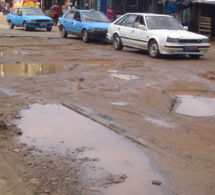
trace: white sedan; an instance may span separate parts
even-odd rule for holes
[[[108,40],[112,41],[113,45],[116,50],[121,50],[125,46],[146,50],[148,50],[149,54],[152,58],[158,58],[162,54],[174,55],[177,54],[187,54],[193,58],[197,58],[205,54],[209,50],[210,46],[208,37],[202,35],[187,31],[188,27],[183,27],[174,17],[167,15],[155,14],[133,13],[127,13],[119,18],[114,22],[109,25],[107,36]]]

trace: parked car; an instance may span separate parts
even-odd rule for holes
[[[41,9],[33,7],[17,7],[13,9],[11,13],[7,14],[6,19],[9,24],[9,28],[13,30],[14,26],[21,27],[26,31],[30,29],[41,28],[46,28],[48,32],[52,30],[53,23],[54,25],[53,19],[45,15],[41,10]]]
[[[59,28],[61,35],[62,38],[66,38],[69,34],[73,34],[82,37],[82,39],[85,43],[89,42],[91,38],[98,39],[105,39],[106,37],[107,30],[110,23],[110,20],[102,13],[98,11],[82,10],[67,10],[61,18],[59,22]]]
[[[110,24],[108,29],[107,38],[113,42],[113,47],[117,50],[121,50],[125,46],[146,50],[148,50],[149,54],[152,58],[158,58],[162,54],[166,54],[170,55],[177,54],[187,54],[193,58],[197,58],[205,54],[209,50],[210,46],[208,37],[202,35],[187,31],[188,27],[183,27],[174,17],[167,15],[155,14],[133,13],[129,13],[122,16],[114,22]]]

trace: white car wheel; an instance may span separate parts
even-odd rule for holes
[[[120,39],[119,35],[114,35],[113,42],[113,46],[115,50],[122,50],[123,46],[121,41],[121,37]]]
[[[157,42],[155,40],[151,40],[153,41],[150,41],[149,46],[149,53],[150,57],[154,58],[158,58],[160,55],[160,53],[159,48]]]

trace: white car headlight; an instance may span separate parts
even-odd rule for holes
[[[29,22],[36,22],[36,20],[34,20],[30,19]]]
[[[167,42],[174,43],[179,43],[179,39],[177,38],[172,38],[168,37],[167,40]]]
[[[203,38],[202,41],[202,43],[208,43],[209,41],[209,39],[207,38]]]
[[[96,28],[91,28],[90,32],[91,31],[96,31]]]
[[[53,20],[49,20],[49,22],[53,22]]]

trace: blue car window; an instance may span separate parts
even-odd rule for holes
[[[82,13],[83,21],[86,22],[94,21],[97,22],[105,22],[109,23],[110,21],[103,13],[99,12],[84,12]]]
[[[36,8],[29,9],[27,8],[28,9],[23,9],[23,15],[44,15],[44,14],[40,9]]]
[[[18,15],[21,15],[22,13],[22,9],[20,9],[22,8],[18,9]]]
[[[74,12],[69,12],[65,17],[65,18],[70,19],[72,20],[74,17]]]
[[[74,18],[75,19],[81,19],[80,12],[76,12]]]
[[[17,15],[18,9],[17,8],[13,10],[12,15]]]

